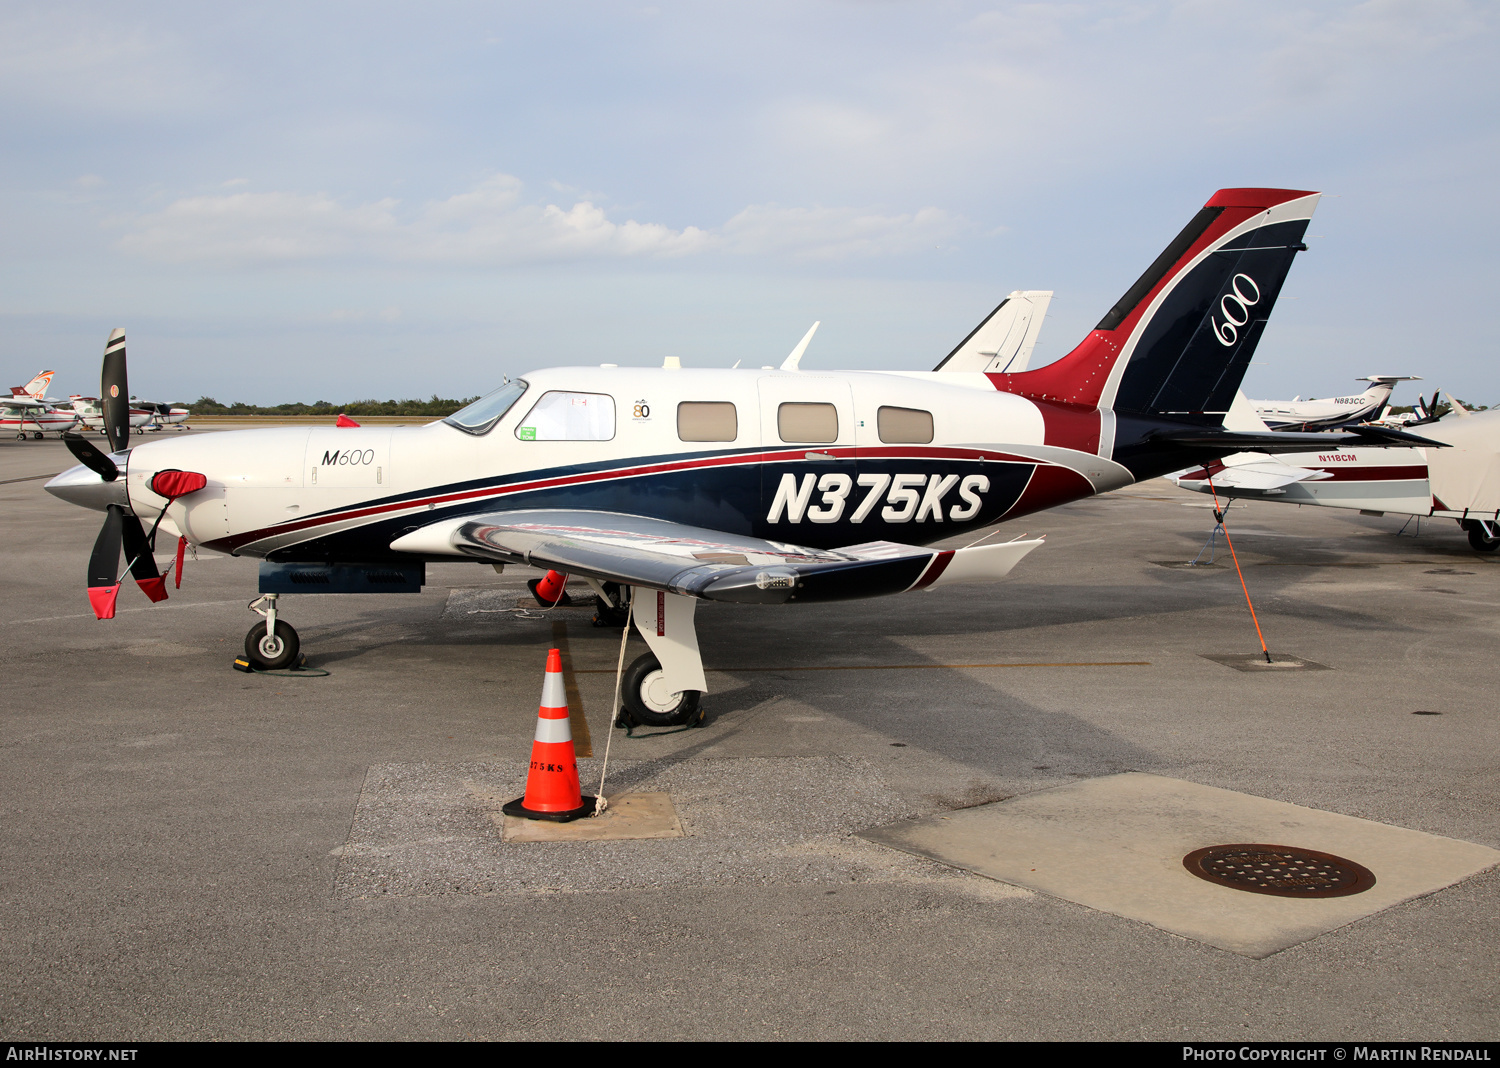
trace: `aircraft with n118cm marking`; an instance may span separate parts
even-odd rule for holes
[[[261,667],[285,666],[298,656],[298,636],[275,609],[282,593],[417,591],[427,562],[461,560],[543,567],[590,580],[608,608],[627,602],[650,651],[631,666],[623,699],[637,722],[669,725],[695,718],[706,683],[693,623],[697,600],[787,604],[858,598],[1003,578],[1039,539],[934,551],[922,546],[1235,452],[1304,450],[1346,444],[1431,444],[1395,430],[1361,427],[1344,434],[1232,433],[1222,425],[1317,204],[1315,192],[1230,188],[1217,192],[1076,348],[1054,364],[1017,373],[969,368],[989,352],[928,372],[803,372],[800,347],[780,370],[574,367],[530,372],[443,420],[419,427],[244,429],[125,448],[129,430],[123,330],[109,339],[101,383],[109,456],[74,434],[67,441],[81,463],[46,486],[62,499],[108,512],[90,563],[90,596],[101,619],[113,615],[123,542],[129,572],[153,598],[166,593],[150,547],[157,530],[215,551],[261,558],[260,589],[271,608],[246,639],[247,654]]]

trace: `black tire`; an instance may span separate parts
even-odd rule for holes
[[[1483,527],[1477,523],[1467,529],[1469,543],[1474,550],[1482,552],[1494,552],[1500,548],[1500,537],[1491,537],[1487,536]]]
[[[634,660],[626,669],[622,681],[622,702],[627,716],[636,724],[659,727],[678,726],[702,717],[701,703],[703,692],[694,690],[683,691],[675,696],[675,703],[670,704],[658,697],[652,697],[652,685],[659,677],[661,670],[660,660],[652,653],[648,652]]]
[[[281,670],[289,668],[296,664],[300,650],[300,642],[296,630],[284,621],[278,619],[275,624],[273,640],[268,641],[265,624],[257,623],[246,635],[244,647],[246,657],[256,670]]]
[[[603,598],[595,595],[595,613],[591,622],[595,627],[619,629],[629,625],[629,608],[622,603],[622,587],[615,583],[604,583],[604,589],[614,603],[613,607],[606,603]]]
[[[36,440],[44,440],[44,432],[38,431],[33,433],[32,437]]]

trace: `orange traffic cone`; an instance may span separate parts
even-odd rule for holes
[[[546,608],[558,606],[571,606],[573,602],[565,589],[568,575],[550,569],[542,579],[533,579],[528,582],[528,587],[539,604]]]
[[[591,814],[595,807],[595,797],[581,795],[578,771],[572,738],[559,649],[549,651],[525,794],[501,807],[504,814],[523,818],[567,822]]]

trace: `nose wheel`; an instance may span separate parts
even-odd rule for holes
[[[279,670],[292,668],[297,664],[300,651],[300,641],[297,633],[291,625],[277,618],[276,594],[267,594],[251,603],[250,608],[265,617],[265,622],[254,625],[246,635],[244,645],[245,656],[256,670]],[[259,608],[263,601],[268,607]]]

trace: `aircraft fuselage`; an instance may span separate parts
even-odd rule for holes
[[[577,508],[640,515],[825,549],[881,539],[921,545],[1129,483],[1131,472],[1104,454],[1100,428],[1111,421],[1107,412],[1046,412],[1048,406],[997,390],[984,374],[562,368],[527,374],[525,394],[486,432],[474,435],[442,421],[414,427],[280,428],[227,432],[145,444],[131,449],[126,478],[131,508],[149,522],[164,503],[145,487],[156,471],[175,468],[202,472],[208,487],[170,506],[163,526],[214,550],[281,560],[374,560],[405,556],[389,549],[395,538],[438,520],[505,509]],[[553,409],[569,396],[599,411],[550,440],[538,412],[545,397]]]

